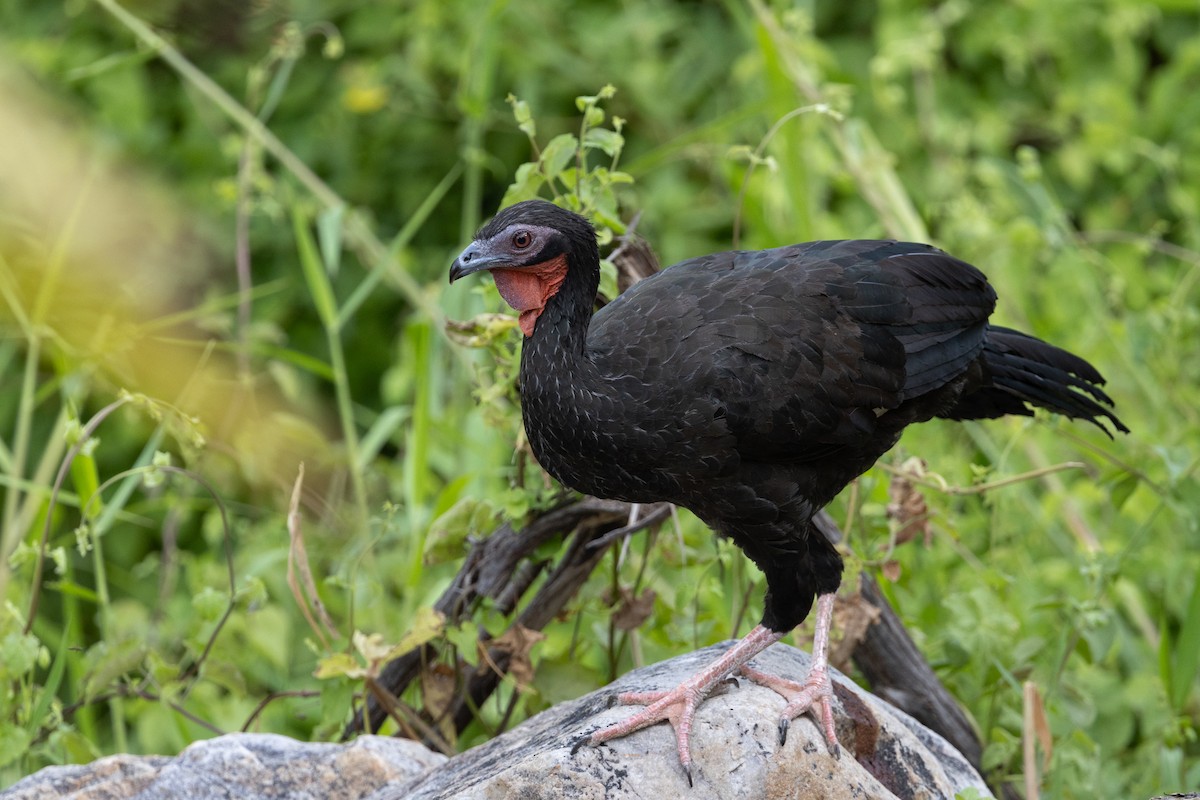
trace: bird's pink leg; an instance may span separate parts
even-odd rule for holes
[[[741,673],[754,682],[772,688],[788,701],[780,720],[779,728],[780,744],[784,743],[791,720],[808,711],[813,712],[822,729],[831,753],[839,754],[838,740],[834,726],[832,708],[833,691],[828,672],[828,641],[835,595],[828,592],[817,599],[817,612],[813,651],[813,663],[805,680],[801,683],[764,673],[745,665],[740,668]]]
[[[781,639],[784,634],[759,625],[708,667],[672,690],[624,693],[617,698],[621,704],[645,704],[646,708],[624,720],[594,732],[585,738],[581,738],[574,749],[584,744],[595,745],[620,737],[661,721],[669,721],[675,731],[680,762],[691,784],[690,732],[696,708],[714,689],[753,657]]]

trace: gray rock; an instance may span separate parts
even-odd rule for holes
[[[572,756],[570,747],[577,737],[634,712],[628,707],[610,707],[610,700],[622,691],[670,688],[706,665],[731,643],[724,643],[630,673],[609,687],[549,710],[485,744],[447,760],[411,741],[365,736],[348,745],[306,744],[273,735],[235,734],[195,744],[175,758],[116,756],[86,766],[47,768],[0,794],[1,800],[132,798],[239,798],[362,798],[366,800],[536,800],[542,798],[656,798],[871,798],[950,798],[971,787],[983,798],[992,797],[981,778],[943,739],[835,673],[837,731],[843,747],[840,757],[831,756],[817,727],[806,717],[791,724],[786,745],[778,745],[777,722],[785,701],[774,692],[744,680],[711,698],[699,708],[693,730],[694,787],[690,788],[678,763],[673,732],[663,723],[598,747],[584,747]],[[753,662],[761,669],[799,679],[808,668],[808,654],[777,644]]]
[[[0,795],[3,800],[47,800],[65,798],[76,800],[173,800],[210,799],[265,800],[284,797],[293,800],[360,799],[408,782],[414,777],[446,762],[447,758],[411,741],[377,736],[364,736],[348,744],[306,743],[274,734],[232,734],[194,743],[176,757],[118,755],[100,759],[88,765],[49,767],[19,782]]]
[[[950,798],[972,786],[981,798],[993,797],[981,777],[943,739],[835,672],[836,718],[843,749],[839,759],[831,755],[817,727],[808,716],[791,724],[786,745],[778,745],[777,721],[785,702],[777,693],[744,680],[701,705],[693,729],[693,786],[690,790],[677,758],[673,733],[665,722],[595,748],[584,746],[573,757],[569,751],[575,737],[634,713],[629,707],[609,707],[610,700],[622,691],[669,689],[707,665],[732,643],[725,643],[635,671],[602,690],[548,710],[498,738],[450,759],[446,764],[395,793],[380,795],[388,800],[474,800],[562,798],[686,798],[690,800],[725,798],[882,798]],[[776,645],[753,661],[759,669],[798,679],[806,674],[811,657],[791,647]]]

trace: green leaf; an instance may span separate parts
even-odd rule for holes
[[[88,448],[84,448],[75,456],[70,465],[70,475],[74,486],[88,520],[94,520],[103,510],[103,499],[97,495],[99,484],[98,471],[96,461]]]
[[[321,717],[323,721],[340,728],[345,718],[346,709],[355,704],[354,696],[356,684],[348,680],[333,681],[327,680],[320,684],[320,701]]]
[[[84,697],[90,698],[106,689],[123,676],[139,667],[147,651],[147,644],[130,639],[114,642],[102,641],[91,647],[88,651],[85,659],[90,669],[84,681]]]
[[[228,605],[228,595],[212,587],[205,587],[193,596],[192,606],[202,620],[209,622],[216,621],[225,611]]]
[[[415,617],[410,628],[390,650],[386,658],[391,659],[399,656],[428,642],[442,634],[445,628],[445,615],[429,606],[423,606],[417,610]]]
[[[536,136],[536,124],[532,116],[528,103],[519,99],[514,95],[510,93],[505,100],[512,106],[514,117],[519,127],[532,141]]]
[[[234,696],[244,696],[247,692],[247,684],[245,675],[233,662],[226,660],[210,659],[203,662],[202,673],[204,680],[224,689]]]
[[[50,735],[51,744],[64,752],[66,756],[65,761],[72,764],[87,764],[103,755],[95,743],[91,741],[78,731],[68,728],[60,728]]]
[[[1172,641],[1170,629],[1164,612],[1159,622],[1159,636],[1158,659],[1159,675],[1166,693],[1173,701],[1173,689],[1175,682],[1173,675],[1172,650]]]
[[[1200,667],[1200,579],[1196,579],[1192,593],[1175,648],[1175,663],[1172,677],[1171,692],[1172,705],[1178,712],[1182,713]]]
[[[317,667],[313,674],[316,679],[323,680],[339,677],[359,678],[365,676],[365,671],[361,664],[349,653],[339,652],[319,659]]]
[[[568,194],[562,199],[566,201],[566,206],[577,213],[582,209],[581,199],[577,193],[579,188],[577,169],[573,165],[563,170],[557,177],[559,180],[568,191]]]
[[[617,270],[614,264],[608,259],[602,259],[600,265],[600,275],[599,292],[609,298],[615,298],[618,294]]]
[[[37,664],[41,646],[37,638],[31,634],[23,634],[15,631],[7,634],[0,640],[0,680],[7,682],[21,678],[33,670]]]
[[[236,599],[240,607],[253,612],[269,602],[269,594],[266,584],[258,575],[251,575],[241,581],[241,585],[238,590]]]
[[[620,153],[624,144],[624,137],[615,131],[607,128],[593,127],[586,131],[583,141],[585,147],[601,150],[611,157],[614,157]]]
[[[500,510],[486,500],[472,497],[464,497],[457,502],[430,525],[425,543],[424,564],[437,564],[461,558],[465,552],[465,540],[469,537],[479,537],[490,532],[500,523]]]
[[[12,764],[25,755],[32,741],[32,735],[20,727],[3,724],[0,728],[0,767],[5,767]]]
[[[339,269],[342,250],[341,237],[346,208],[342,205],[337,205],[321,212],[317,218],[317,232],[321,255],[327,274],[337,276]]]
[[[518,167],[513,181],[509,186],[501,202],[501,207],[507,207],[513,204],[538,197],[541,188],[545,182],[545,178],[538,168],[539,164],[530,162],[523,164]]]
[[[614,192],[608,187],[603,187],[595,192],[592,201],[592,216],[594,221],[600,225],[602,229],[619,235],[625,233],[626,227],[619,217],[616,206],[617,202]]]
[[[26,730],[33,734],[40,728],[47,725],[50,718],[49,712],[56,699],[69,660],[75,656],[69,650],[69,641],[65,636],[60,642],[49,671],[37,696],[35,705],[26,722]]]
[[[1110,501],[1116,510],[1120,511],[1139,484],[1139,480],[1137,476],[1133,474],[1127,474],[1114,485],[1110,493]]]
[[[979,791],[976,787],[969,787],[962,791],[957,793],[956,794],[954,800],[983,800],[986,796]]]
[[[48,582],[47,586],[64,595],[68,595],[80,598],[90,603],[99,605],[100,599],[95,590],[89,587],[83,586],[71,580],[56,581]]]
[[[323,325],[329,330],[335,329],[337,324],[337,309],[333,291],[305,217],[298,207],[293,209],[293,232],[303,273],[312,299]]]
[[[552,180],[558,177],[575,157],[578,149],[578,140],[574,134],[564,133],[553,138],[546,146],[541,155],[542,174],[548,179]]]
[[[605,117],[603,110],[594,106],[590,106],[584,112],[584,121],[583,125],[584,129],[594,128],[603,124]]]
[[[168,472],[159,467],[171,466],[171,457],[169,453],[164,451],[155,451],[150,464],[146,469],[142,476],[143,484],[146,488],[155,488],[161,486],[167,478]]]

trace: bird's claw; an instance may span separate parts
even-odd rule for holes
[[[754,682],[772,689],[788,701],[778,725],[779,746],[785,745],[792,719],[807,712],[812,714],[825,739],[830,752],[835,758],[839,756],[839,746],[833,721],[832,705],[833,689],[826,668],[822,666],[813,669],[802,684],[759,671],[748,666],[742,666],[741,673]]]
[[[614,724],[600,728],[578,738],[572,745],[573,755],[585,744],[597,745],[626,735],[642,728],[664,721],[669,722],[674,730],[680,765],[691,787],[694,782],[690,755],[689,734],[698,703],[697,694],[708,694],[704,686],[698,686],[693,682],[686,682],[675,689],[668,691],[627,692],[616,696],[617,702],[624,705],[637,704],[646,706],[634,715]],[[713,680],[709,687],[717,683]]]
[[[790,726],[790,719],[787,717],[783,717],[779,720],[778,727],[778,734],[779,746],[782,747],[786,744],[787,736]],[[840,758],[841,747],[837,741],[831,743],[827,741],[827,746],[831,755],[836,759]]]

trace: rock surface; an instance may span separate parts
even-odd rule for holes
[[[91,800],[101,798],[363,798],[369,800],[476,800],[574,798],[770,798],[833,800],[840,798],[950,798],[972,787],[980,798],[992,797],[985,784],[958,753],[937,736],[835,673],[836,717],[842,754],[832,757],[815,725],[806,717],[791,724],[786,745],[778,745],[777,720],[785,702],[775,692],[745,681],[711,698],[699,709],[693,729],[694,786],[690,790],[678,762],[671,728],[663,723],[599,747],[584,747],[572,756],[571,745],[578,736],[630,714],[630,708],[610,707],[610,701],[621,691],[671,688],[716,657],[730,642],[632,672],[607,688],[544,712],[502,736],[448,760],[413,742],[365,736],[348,745],[304,744],[273,735],[235,734],[192,745],[176,758],[116,756],[85,766],[47,768],[0,794],[2,800],[28,800],[66,797]],[[753,662],[761,669],[799,679],[809,666],[808,654],[777,644]]]
[[[791,724],[786,745],[778,746],[777,722],[785,701],[773,691],[745,681],[708,700],[698,711],[693,729],[694,786],[690,789],[678,762],[672,730],[664,723],[597,747],[583,747],[572,757],[569,747],[577,736],[632,714],[630,708],[608,706],[619,691],[669,689],[704,666],[732,643],[721,644],[633,672],[608,687],[572,702],[561,704],[488,743],[452,758],[447,764],[387,797],[391,800],[534,798],[720,798],[792,798],[810,800],[845,798],[950,798],[971,786],[983,797],[992,797],[985,784],[962,757],[937,736],[835,673],[838,734],[844,748],[839,759],[831,755],[816,725],[807,717]],[[806,673],[810,656],[793,648],[777,645],[755,659],[755,667],[798,679]]]
[[[231,734],[192,744],[176,757],[119,755],[102,758],[88,765],[48,767],[24,779],[0,795],[3,800],[56,800],[63,797],[78,800],[225,800],[270,800],[286,798],[290,800],[356,800],[374,797],[444,764],[448,759],[413,741],[375,736],[363,736],[348,744],[306,743],[274,734]]]

